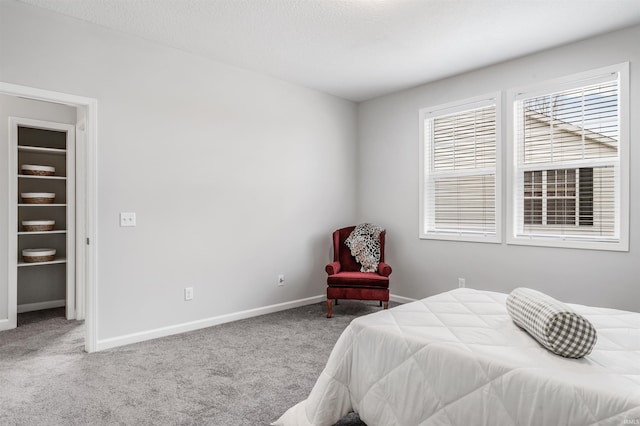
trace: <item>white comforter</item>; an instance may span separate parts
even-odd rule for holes
[[[505,309],[506,294],[466,289],[458,289],[353,320],[336,344],[325,368],[307,399],[290,409],[274,424],[287,426],[332,425],[349,412],[354,410],[368,426],[385,425],[611,425],[640,424],[640,314],[618,310],[569,305],[593,323],[598,333],[598,340],[592,354],[580,360],[565,359],[550,353],[512,322]]]

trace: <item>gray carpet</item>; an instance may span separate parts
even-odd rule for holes
[[[334,318],[326,319],[326,305],[321,303],[105,351],[89,355],[83,352],[83,326],[81,322],[65,321],[60,309],[20,315],[18,328],[0,333],[0,425],[266,425],[275,420],[289,407],[306,398],[325,364],[338,337],[352,318],[382,309],[374,302],[342,301],[334,310]],[[338,422],[339,426],[365,426],[353,412]]]

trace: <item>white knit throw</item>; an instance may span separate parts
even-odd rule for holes
[[[361,272],[376,272],[380,259],[380,235],[384,230],[382,227],[368,223],[364,223],[356,226],[349,236],[345,241],[356,261],[361,264]]]

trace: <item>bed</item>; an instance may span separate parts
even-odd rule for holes
[[[568,359],[552,354],[514,324],[505,308],[506,294],[468,289],[457,289],[452,291],[355,319],[345,330],[337,342],[324,369],[307,399],[291,408],[273,424],[285,426],[332,425],[353,410],[369,426],[386,425],[611,425],[640,424],[640,313],[575,305],[568,305],[589,320],[597,330],[598,340],[590,355],[580,359]]]

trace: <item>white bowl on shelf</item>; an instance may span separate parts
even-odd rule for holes
[[[51,166],[33,165],[25,164],[21,166],[21,170],[22,174],[28,175],[45,176],[53,176],[55,173],[55,168]]]
[[[26,249],[22,250],[22,254],[24,262],[28,263],[43,262],[54,261],[56,253],[56,249],[46,248],[37,248],[35,249]]]
[[[29,204],[49,204],[54,202],[55,197],[55,193],[36,192],[30,193],[21,193],[21,197],[24,203]]]
[[[55,226],[55,220],[30,220],[28,221],[22,221],[22,226],[25,232],[33,232],[52,231]]]

